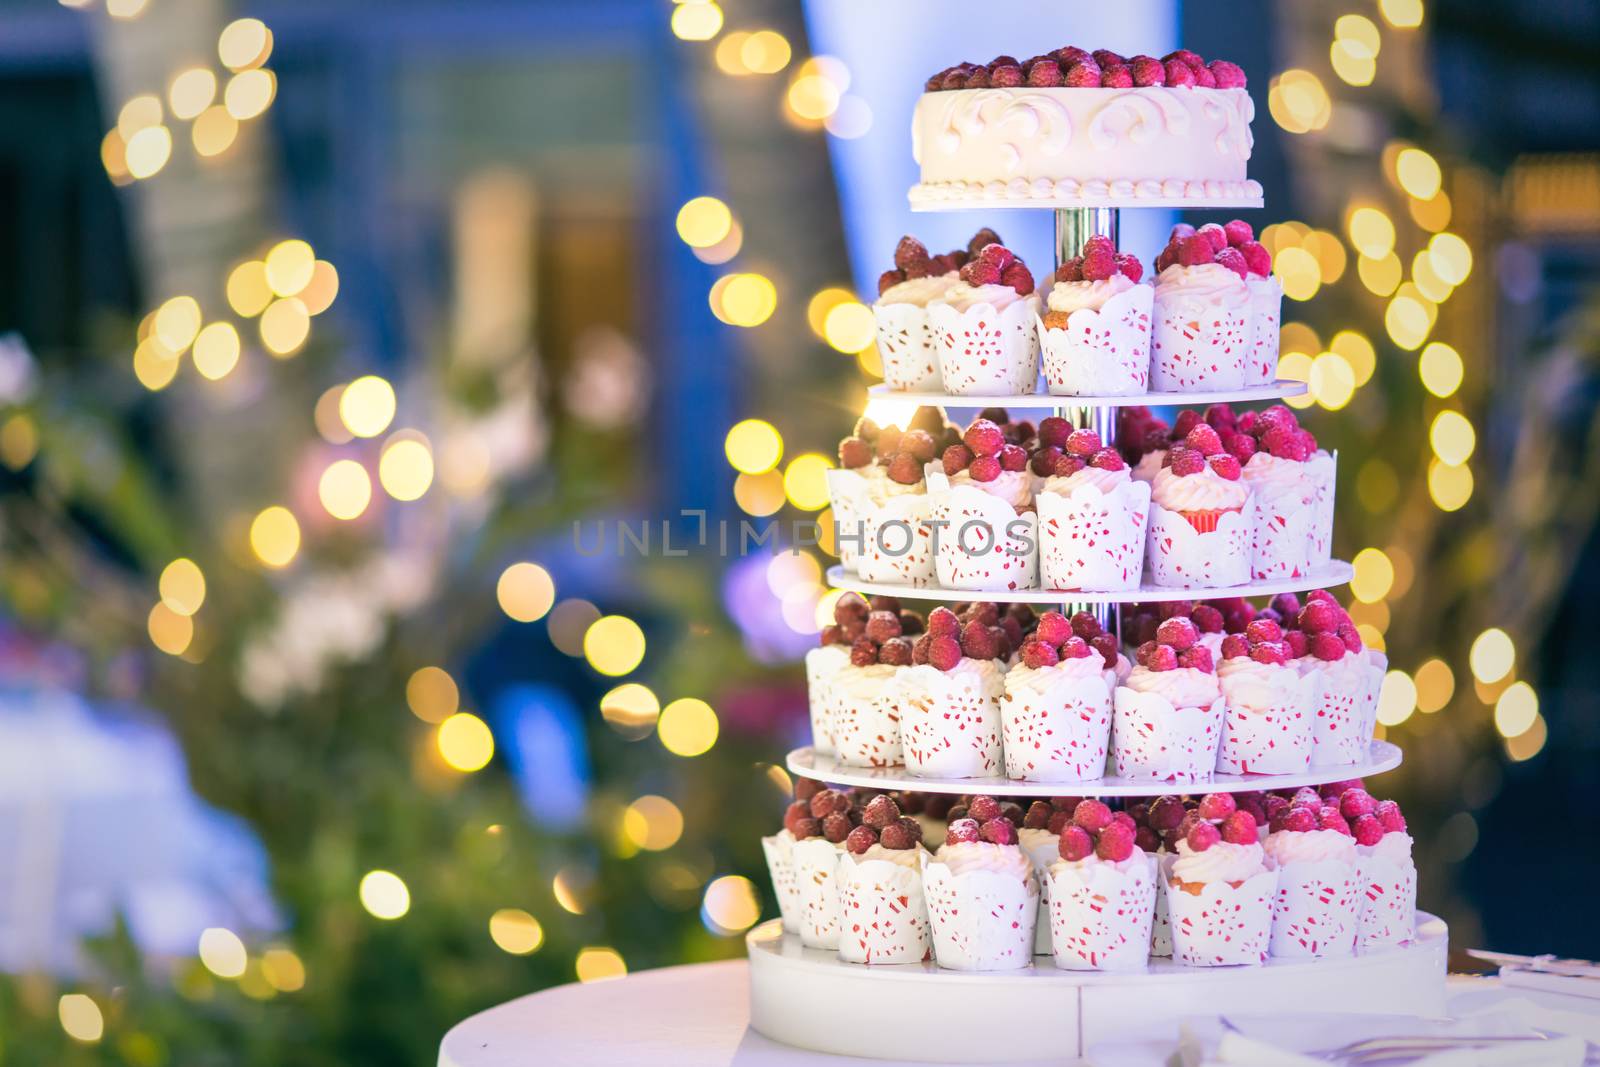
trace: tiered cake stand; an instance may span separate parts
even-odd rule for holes
[[[1196,968],[1154,958],[1144,974],[1114,974],[1057,969],[1046,955],[1024,970],[987,973],[942,970],[935,963],[871,966],[843,962],[831,951],[806,948],[775,919],[757,927],[746,937],[750,963],[751,1026],[769,1037],[797,1047],[841,1055],[943,1063],[1043,1060],[1071,1062],[1099,1042],[1119,1037],[1176,1035],[1178,1020],[1188,1014],[1304,1012],[1372,1012],[1435,1016],[1444,1013],[1447,930],[1438,918],[1419,913],[1417,939],[1405,946],[1338,959],[1270,961],[1255,967]],[[789,752],[785,763],[792,774],[825,782],[886,790],[1017,796],[1150,796],[1177,788],[1191,792],[1277,790],[1374,775],[1398,767],[1402,755],[1395,745],[1373,740],[1364,761],[1285,775],[1216,775],[1205,783],[1181,787],[1111,777],[1071,785],[994,779],[912,778],[903,768],[846,768],[808,746]],[[989,593],[865,582],[838,566],[828,571],[830,585],[864,594],[947,602],[983,599],[1062,605],[1065,611],[1094,610],[1108,628],[1118,624],[1114,607],[1120,603],[1264,596],[1344,585],[1353,574],[1349,563],[1335,560],[1300,578],[1275,579],[1222,588],[1174,589],[1149,585],[1124,593],[1093,593],[1034,590]],[[1109,397],[978,396],[872,391],[899,400],[951,408],[1047,409],[1112,441],[1119,406],[1268,401],[1305,393],[1305,383],[1281,380],[1269,386],[1217,392]],[[1096,233],[1117,240],[1119,207],[1157,207],[1149,201],[1064,208],[1048,203],[963,201],[913,205],[917,211],[1036,206],[1054,209],[1058,265]],[[1184,202],[1187,208],[1260,207],[1260,201]]]

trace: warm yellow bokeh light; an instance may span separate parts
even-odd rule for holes
[[[736,503],[747,514],[757,517],[764,517],[775,513],[784,506],[786,499],[782,472],[774,470],[755,475],[741,473],[735,480],[733,492]]]
[[[841,287],[833,286],[818,291],[808,302],[806,314],[809,327],[817,337],[825,339],[825,328],[827,316],[833,309],[841,304],[855,301],[855,295],[849,290]]]
[[[106,0],[106,8],[107,14],[114,18],[126,20],[136,18],[143,13],[149,4],[149,0]]]
[[[870,307],[853,300],[836,304],[824,316],[823,335],[828,344],[840,352],[855,354],[872,344],[876,334],[875,317]]]
[[[786,97],[786,104],[791,114],[804,122],[812,123],[824,121],[838,110],[842,94],[838,85],[821,74],[805,73],[798,76],[791,82]]]
[[[760,904],[754,885],[744,876],[729,875],[716,878],[707,887],[703,900],[704,916],[723,935],[741,934],[760,918]]]
[[[361,879],[358,888],[358,897],[365,910],[374,917],[385,920],[395,920],[404,916],[410,908],[410,893],[404,881],[398,875],[386,870],[378,869],[367,872]]]
[[[229,114],[238,121],[247,121],[260,115],[270,106],[275,96],[276,88],[275,74],[269,70],[257,68],[243,71],[230,78],[224,90],[223,104]]]
[[[627,973],[626,965],[620,954],[613,949],[604,947],[585,947],[578,953],[575,963],[575,973],[581,983],[597,982],[624,977]],[[692,5],[685,3],[679,9]]]
[[[173,611],[181,615],[193,615],[199,610],[205,600],[206,584],[204,576],[199,566],[189,559],[180,557],[174,560],[163,569],[158,581],[158,587],[162,602]]]
[[[523,561],[510,565],[499,576],[496,592],[497,601],[502,611],[513,620],[526,623],[536,621],[548,613],[555,601],[556,591],[554,580],[545,568],[535,563]]]
[[[1326,352],[1318,355],[1313,361],[1308,382],[1310,394],[1318,404],[1329,410],[1338,410],[1346,406],[1353,397],[1356,385],[1355,374],[1347,360],[1337,352]]]
[[[261,965],[263,977],[272,988],[283,993],[297,992],[306,985],[306,969],[304,963],[296,953],[287,948],[275,947],[264,952],[261,958]]]
[[[1358,276],[1365,287],[1374,294],[1383,297],[1393,294],[1403,279],[1403,267],[1397,255],[1391,252],[1375,260],[1364,256],[1359,257],[1357,266]]]
[[[786,37],[776,31],[768,29],[756,31],[745,38],[740,50],[740,57],[743,67],[754,74],[773,74],[782,70],[792,59],[792,48]]]
[[[632,844],[641,849],[652,851],[661,851],[669,848],[679,840],[685,825],[680,809],[669,798],[653,795],[644,795],[632,802],[623,813],[622,824],[623,833]]]
[[[58,1002],[58,1018],[64,1032],[70,1037],[79,1042],[90,1044],[100,1041],[104,1033],[104,1017],[98,1004],[89,996],[80,993],[62,995]]]
[[[1370,19],[1358,14],[1347,14],[1336,18],[1334,32],[1335,39],[1347,41],[1360,53],[1370,56],[1377,56],[1381,50],[1381,37],[1379,29]]]
[[[258,325],[259,333],[264,346],[273,356],[286,357],[298,351],[308,338],[310,329],[310,317],[304,303],[295,297],[274,300],[262,313]]]
[[[1470,246],[1458,235],[1447,232],[1439,232],[1430,239],[1427,248],[1431,265],[1440,279],[1453,286],[1460,286],[1470,274],[1474,262]]]
[[[719,724],[715,712],[705,701],[695,698],[682,698],[673,701],[663,708],[657,721],[657,732],[663,746],[675,755],[691,757],[700,755],[714,747],[719,731]]]
[[[496,911],[489,920],[489,930],[492,941],[502,950],[513,955],[528,955],[538,950],[545,940],[541,924],[526,910],[514,908],[504,908]]]
[[[1423,19],[1424,9],[1423,0],[1379,0],[1379,10],[1385,20],[1393,27],[1403,29],[1413,29],[1419,26]]]
[[[238,120],[221,104],[209,107],[196,118],[191,129],[191,139],[197,153],[203,157],[215,157],[231,147],[237,136],[239,128]]]
[[[220,34],[218,40],[218,55],[224,66],[235,71],[258,66],[270,56],[272,45],[272,33],[261,20],[254,18],[242,18],[229,23]]]
[[[241,343],[237,330],[230,322],[214,322],[204,327],[194,339],[192,356],[197,371],[208,380],[220,380],[232,371],[237,364],[241,353]]]
[[[1347,220],[1347,231],[1351,244],[1362,255],[1370,259],[1381,259],[1393,251],[1396,237],[1394,224],[1383,211],[1375,207],[1363,206],[1352,211]]]
[[[1335,334],[1330,342],[1329,349],[1343,357],[1352,370],[1357,387],[1366,384],[1372,377],[1376,368],[1376,352],[1371,342],[1365,335],[1353,330],[1341,330]]]
[[[829,499],[827,483],[827,471],[833,468],[834,464],[829,458],[818,453],[806,453],[794,458],[787,466],[783,480],[785,495],[794,506],[803,510],[814,511],[827,506]]]
[[[468,773],[478,771],[488,764],[493,757],[495,746],[492,731],[482,719],[470,713],[458,711],[444,719],[437,728],[436,742],[439,753],[446,764],[456,770]]]
[[[409,709],[422,721],[432,723],[441,722],[459,710],[459,688],[449,672],[437,666],[425,666],[413,672],[406,684],[406,699]]]
[[[176,375],[180,365],[180,356],[169,351],[153,337],[140,342],[136,347],[133,358],[134,373],[140,384],[152,391],[158,391],[169,385]]]
[[[1453,291],[1453,287],[1442,279],[1434,272],[1431,259],[1426,249],[1418,252],[1413,258],[1411,268],[1411,281],[1424,296],[1435,303],[1441,303],[1449,298]]]
[[[17,412],[5,418],[0,424],[0,462],[13,471],[20,471],[27,467],[37,455],[39,445],[38,426],[27,413]]]
[[[1361,550],[1352,561],[1353,575],[1349,585],[1355,597],[1362,602],[1374,603],[1383,599],[1388,595],[1394,583],[1395,574],[1393,565],[1388,555],[1381,548],[1369,547]]]
[[[1273,120],[1290,133],[1305,133],[1325,127],[1331,117],[1332,103],[1326,89],[1316,75],[1303,69],[1291,69],[1271,80],[1268,93],[1268,107]]]
[[[612,728],[630,740],[638,740],[652,732],[660,713],[659,700],[653,691],[643,684],[635,683],[626,683],[611,690],[601,697],[599,704],[603,718]]]
[[[198,956],[203,966],[217,976],[226,979],[237,979],[245,973],[248,961],[248,954],[244,944],[237,934],[225,928],[211,927],[201,933],[198,946]]]
[[[1487,684],[1498,682],[1510,674],[1515,665],[1515,646],[1510,636],[1502,629],[1495,627],[1484,630],[1473,642],[1469,652],[1469,665],[1473,675],[1478,681]]]
[[[1387,727],[1399,725],[1407,720],[1416,709],[1418,692],[1413,679],[1402,670],[1389,670],[1383,679],[1377,707],[1377,723]]]
[[[413,501],[422,497],[431,486],[435,470],[433,456],[426,440],[418,436],[396,436],[385,445],[379,459],[379,482],[390,496],[399,501]]]
[[[1415,679],[1418,694],[1417,698],[1418,710],[1427,714],[1435,713],[1447,706],[1453,697],[1455,689],[1455,680],[1453,672],[1447,663],[1440,659],[1434,658],[1425,662],[1416,672]]]
[[[156,95],[147,93],[134,96],[124,103],[118,114],[116,130],[124,142],[128,142],[141,130],[161,124],[164,116],[160,99]]]
[[[1461,356],[1453,347],[1442,342],[1431,342],[1422,349],[1418,362],[1418,373],[1424,387],[1435,396],[1442,398],[1452,396],[1459,388],[1464,378],[1464,366]]]
[[[1517,681],[1506,688],[1496,701],[1493,716],[1495,727],[1503,737],[1510,738],[1519,736],[1531,728],[1539,714],[1539,703],[1536,691],[1526,681]]]
[[[583,639],[583,653],[591,667],[601,674],[614,677],[625,675],[636,669],[643,660],[646,650],[646,637],[636,622],[624,616],[608,615],[596,620],[585,632]]]
[[[1459,466],[1470,458],[1475,448],[1475,432],[1469,420],[1458,411],[1448,410],[1439,413],[1432,422],[1430,429],[1430,444],[1436,456],[1446,465]]]
[[[346,521],[354,520],[364,513],[371,501],[372,487],[370,476],[360,462],[352,459],[341,459],[333,462],[325,469],[319,480],[318,495],[325,510],[335,518]]]
[[[1427,152],[1418,148],[1405,148],[1396,157],[1396,177],[1402,189],[1409,195],[1419,200],[1428,201],[1439,192],[1442,185],[1442,171],[1437,161]]]
[[[1470,500],[1474,487],[1474,479],[1469,466],[1451,466],[1435,459],[1430,461],[1427,478],[1430,497],[1442,511],[1451,512],[1458,510]]]
[[[1283,286],[1285,296],[1298,301],[1310,301],[1322,284],[1321,267],[1316,258],[1310,251],[1300,247],[1291,247],[1283,250],[1273,264],[1273,270]]]
[[[696,248],[707,248],[717,244],[728,236],[734,223],[731,211],[723,201],[711,196],[702,196],[691,199],[680,208],[676,220],[677,233],[685,243]]]
[[[1362,87],[1372,84],[1376,75],[1376,57],[1358,43],[1342,37],[1331,42],[1329,55],[1330,65],[1341,80],[1352,86]]]
[[[333,303],[338,293],[339,281],[336,268],[330,262],[318,259],[314,263],[311,278],[298,295],[310,315],[318,315],[327,310]]]
[[[280,568],[288,565],[298,553],[301,539],[299,524],[293,514],[285,507],[274,505],[263,510],[252,520],[249,537],[252,550],[260,561],[269,567]]]
[[[251,260],[240,264],[231,271],[226,284],[226,294],[229,305],[237,315],[248,318],[261,313],[273,299],[271,287],[268,283],[264,262],[257,260]]]
[[[1431,317],[1428,309],[1418,298],[1401,294],[1391,299],[1385,311],[1385,327],[1392,341],[1398,346],[1407,350],[1415,350],[1423,344],[1431,327]]]
[[[162,304],[155,314],[153,329],[154,336],[169,353],[180,354],[193,342],[201,327],[202,315],[198,302],[192,296],[182,295],[171,298]]]
[[[285,297],[298,295],[311,280],[315,262],[315,255],[311,246],[303,240],[291,239],[280,242],[271,248],[264,260],[265,274],[268,285],[277,296]]]
[[[180,656],[187,650],[193,638],[194,628],[193,620],[187,615],[175,612],[163,602],[158,602],[151,610],[147,619],[147,630],[152,643],[161,651],[172,656]]]
[[[366,375],[352,381],[341,394],[339,408],[341,420],[353,435],[365,438],[376,437],[390,425],[396,414],[397,402],[395,391],[388,381],[378,375]]]
[[[1309,382],[1314,363],[1312,355],[1298,351],[1289,351],[1280,355],[1277,371],[1277,377],[1283,380]],[[1284,401],[1289,406],[1299,409],[1309,408],[1315,404],[1315,397],[1309,391],[1304,395],[1286,397]]]
[[[171,80],[168,91],[168,103],[175,117],[184,120],[193,120],[214,102],[217,90],[217,76],[209,69],[200,66],[183,70]]]
[[[709,297],[711,309],[718,319],[726,324],[749,328],[765,322],[776,309],[777,299],[776,289],[771,280],[758,273],[739,273],[725,276],[713,285]]]
[[[783,441],[781,435],[771,423],[760,419],[745,419],[731,427],[725,438],[725,453],[731,466],[742,473],[757,475],[773,469],[783,457]]]

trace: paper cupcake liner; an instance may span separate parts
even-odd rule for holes
[[[901,726],[904,764],[909,775],[920,777],[985,777],[999,774],[1003,764],[1000,701],[1003,690],[1003,675],[999,672],[986,676],[970,671],[943,672],[927,664],[905,670],[900,683]]]
[[[1280,701],[1264,707],[1252,707],[1236,702],[1230,691],[1245,688],[1231,684],[1228,676],[1219,678],[1226,709],[1216,768],[1223,773],[1242,774],[1287,774],[1303,772],[1310,767],[1315,703],[1320,694],[1321,679],[1317,671],[1296,678],[1285,688]]]
[[[1224,711],[1223,699],[1219,696],[1209,707],[1176,709],[1165,697],[1121,686],[1115,691],[1112,739],[1112,759],[1118,777],[1180,783],[1209,780],[1215,770]]]
[[[1359,912],[1360,882],[1356,864],[1324,860],[1292,862],[1277,869],[1278,881],[1273,908],[1270,955],[1281,958],[1323,958],[1353,955],[1355,947]]]
[[[837,870],[842,924],[838,948],[840,958],[848,962],[885,965],[923,962],[932,956],[932,943],[920,865],[907,867],[883,859],[859,860],[848,852],[841,855]]]
[[[1033,512],[1020,513],[1008,502],[967,484],[950,486],[939,474],[930,476],[933,521],[939,525],[936,530],[935,571],[940,586],[953,589],[1000,592],[1034,588],[1038,583],[1038,542],[1037,517]]]
[[[840,944],[841,912],[837,868],[842,850],[832,843],[820,838],[807,838],[793,843],[791,851],[798,893],[799,913],[799,937],[806,947],[836,950]]]
[[[1328,563],[1332,556],[1332,546],[1335,500],[1337,453],[1320,452],[1307,460],[1307,473],[1315,488],[1314,518],[1311,529],[1311,561],[1313,565]]]
[[[1014,301],[999,311],[989,304],[979,304],[963,312],[944,302],[933,302],[927,309],[934,347],[938,356],[944,392],[956,395],[1008,396],[1034,392],[1039,370],[1039,344],[1036,327],[1037,295]]]
[[[862,544],[857,547],[856,572],[865,581],[908,585],[921,588],[929,585],[934,577],[933,544],[932,529],[927,524],[932,512],[931,499],[925,492],[895,496],[881,504],[869,504],[862,512]]]
[[[888,767],[902,762],[902,737],[899,677],[890,676],[876,696],[864,701],[831,687],[829,691],[828,717],[836,760],[843,765],[857,767]],[[903,672],[905,668],[896,668],[896,675]]]
[[[1180,512],[1170,511],[1155,502],[1151,504],[1146,560],[1151,579],[1156,585],[1172,588],[1189,588],[1242,585],[1250,582],[1251,530],[1254,520],[1254,503],[1252,497],[1247,499],[1241,510],[1220,515],[1214,531],[1200,532]]]
[[[1037,494],[1035,501],[1040,542],[1039,555],[1042,587],[1056,590],[1110,592],[1138,589],[1141,580],[1147,536],[1150,486],[1145,482],[1131,481],[1108,494],[1090,485],[1078,486],[1069,496],[1051,492]]]
[[[1270,385],[1275,381],[1279,356],[1281,307],[1283,294],[1281,285],[1275,277],[1259,278],[1253,276],[1245,281],[1250,291],[1251,344],[1246,362],[1245,386]]]
[[[1251,548],[1251,574],[1256,579],[1299,577],[1309,573],[1314,561],[1313,529],[1316,521],[1315,498],[1302,500],[1289,493],[1268,499],[1256,493]]]
[[[1178,858],[1172,853],[1160,853],[1156,855],[1158,881],[1152,929],[1150,955],[1159,958],[1170,958],[1173,953],[1173,947],[1168,897],[1172,863]]]
[[[1031,966],[1039,899],[1037,883],[1031,872],[1025,881],[1007,874],[982,869],[953,875],[946,865],[922,854],[923,885],[929,913],[936,962],[943,968],[968,971],[1014,970]]]
[[[1267,959],[1270,947],[1277,871],[1266,870],[1236,885],[1228,882],[1185,883],[1169,880],[1167,897],[1172,931],[1174,961],[1189,966],[1259,965]]]
[[[1039,904],[1038,919],[1035,924],[1035,934],[1033,951],[1035,955],[1050,955],[1052,951],[1049,915],[1049,870],[1059,859],[1059,836],[1040,832],[1035,847],[1029,847],[1026,842],[1028,835],[1020,835],[1019,846],[1028,857],[1039,889]]]
[[[1027,685],[1007,687],[1000,704],[1005,772],[1010,779],[1049,782],[1084,782],[1104,777],[1111,729],[1113,678],[1108,671],[1093,677],[1064,676],[1041,691]]]
[[[834,525],[835,544],[842,566],[848,571],[855,572],[860,546],[865,542],[863,525],[866,512],[872,505],[867,478],[853,470],[833,468],[826,471],[825,476]]]
[[[771,835],[760,838],[769,871],[769,875],[780,912],[782,927],[786,932],[797,933],[800,928],[802,908],[792,850],[794,842],[787,835]]]
[[[1150,955],[1157,889],[1157,861],[1153,855],[1138,853],[1144,862],[1133,864],[1128,871],[1119,871],[1107,863],[1075,868],[1059,863],[1050,872],[1049,916],[1052,952],[1057,967],[1070,970],[1135,971],[1146,969]]]
[[[926,308],[915,304],[873,304],[877,344],[886,383],[891,390],[918,392],[941,392],[939,363]]]
[[[1099,309],[1083,308],[1070,313],[1065,328],[1049,328],[1036,319],[1043,371],[1048,392],[1055,395],[1078,396],[1118,396],[1144,394],[1149,388],[1153,288],[1137,284],[1107,300]]]
[[[1361,951],[1377,950],[1407,943],[1415,939],[1417,877],[1414,863],[1397,864],[1370,855],[1358,859],[1359,886],[1358,945]]]
[[[829,686],[834,676],[844,667],[849,665],[848,654],[840,655],[825,647],[817,647],[808,651],[804,658],[807,681],[809,713],[813,747],[819,754],[830,754],[834,751],[829,709]]]
[[[1359,762],[1366,758],[1375,731],[1377,702],[1387,664],[1386,656],[1375,650],[1365,649],[1359,654],[1346,656],[1337,662],[1319,664],[1322,680],[1313,723],[1312,767],[1337,766]]]
[[[1252,336],[1247,308],[1232,310],[1207,304],[1203,306],[1187,298],[1165,301],[1157,294],[1153,309],[1152,356],[1150,368],[1150,390],[1164,392],[1195,392],[1240,388],[1245,382],[1245,366]]]

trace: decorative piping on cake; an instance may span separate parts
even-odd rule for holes
[[[1260,201],[1264,192],[1260,183],[1252,179],[1241,181],[1186,181],[1182,179],[1113,180],[1037,179],[1030,181],[1019,177],[1006,181],[995,179],[984,182],[955,181],[917,184],[910,189],[908,196],[911,205],[956,202],[1022,202],[1072,204],[1108,201],[1148,200],[1227,201]]]

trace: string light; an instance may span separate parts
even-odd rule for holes
[[[747,474],[761,474],[774,468],[783,456],[783,440],[781,434],[770,423],[760,419],[745,419],[731,427],[725,438],[725,455],[734,469]]]
[[[86,994],[74,993],[61,996],[58,1002],[58,1018],[64,1032],[76,1041],[87,1044],[97,1043],[102,1039],[104,1032],[104,1017],[97,1003]]]
[[[217,976],[226,979],[237,979],[245,973],[248,960],[248,954],[245,946],[237,934],[225,928],[211,927],[201,933],[198,946],[198,956],[203,966]]]
[[[174,77],[168,87],[168,103],[175,118],[191,121],[207,109],[215,100],[217,89],[216,75],[208,68],[196,67],[182,71]]]
[[[497,582],[497,601],[502,611],[513,620],[526,623],[537,621],[550,611],[555,599],[556,591],[553,579],[545,568],[531,562],[519,562],[506,567]]]
[[[480,770],[491,761],[495,748],[493,735],[486,723],[476,715],[459,711],[444,719],[437,728],[436,743],[441,757],[447,765],[458,771],[469,773]]]
[[[259,66],[269,58],[273,45],[273,36],[270,30],[261,20],[254,18],[242,18],[229,23],[221,32],[218,39],[218,56],[224,66],[233,71],[239,71]]]
[[[614,677],[628,674],[639,666],[646,652],[646,640],[642,629],[631,619],[618,615],[607,615],[598,619],[586,630],[583,640],[584,655],[591,667],[599,673]]]
[[[339,406],[340,416],[346,427],[355,437],[370,438],[382,433],[391,423],[397,411],[396,393],[390,383],[380,376],[366,375],[356,379],[346,386],[341,396]]]
[[[504,908],[496,911],[491,917],[488,924],[491,939],[501,950],[513,955],[528,955],[538,950],[544,942],[543,926],[526,910],[511,908]]]
[[[1510,636],[1501,628],[1487,628],[1474,639],[1469,652],[1469,665],[1473,675],[1480,683],[1491,684],[1499,681],[1511,673],[1515,663],[1515,647]]]
[[[378,869],[367,872],[361,879],[358,888],[358,897],[365,910],[376,918],[388,921],[396,920],[404,916],[410,909],[410,893],[404,881],[398,875],[386,870]]]
[[[292,562],[299,550],[301,538],[299,525],[293,514],[285,507],[274,505],[263,510],[252,520],[249,536],[252,551],[261,562],[270,568],[282,568]]]
[[[719,732],[719,724],[715,712],[705,701],[694,698],[681,698],[671,702],[662,710],[657,722],[657,732],[662,744],[670,753],[687,758],[701,755],[713,748]]]
[[[333,462],[323,471],[318,484],[318,496],[325,510],[336,519],[350,521],[360,517],[366,510],[371,500],[372,492],[371,480],[366,470],[357,460],[341,459]]]
[[[807,453],[792,459],[785,471],[783,481],[785,495],[794,507],[810,511],[820,510],[828,504],[827,471],[834,467],[833,461],[818,453]]]
[[[232,371],[237,364],[241,351],[241,342],[237,331],[230,322],[214,322],[204,327],[194,339],[192,355],[197,371],[208,380],[220,380]]]

